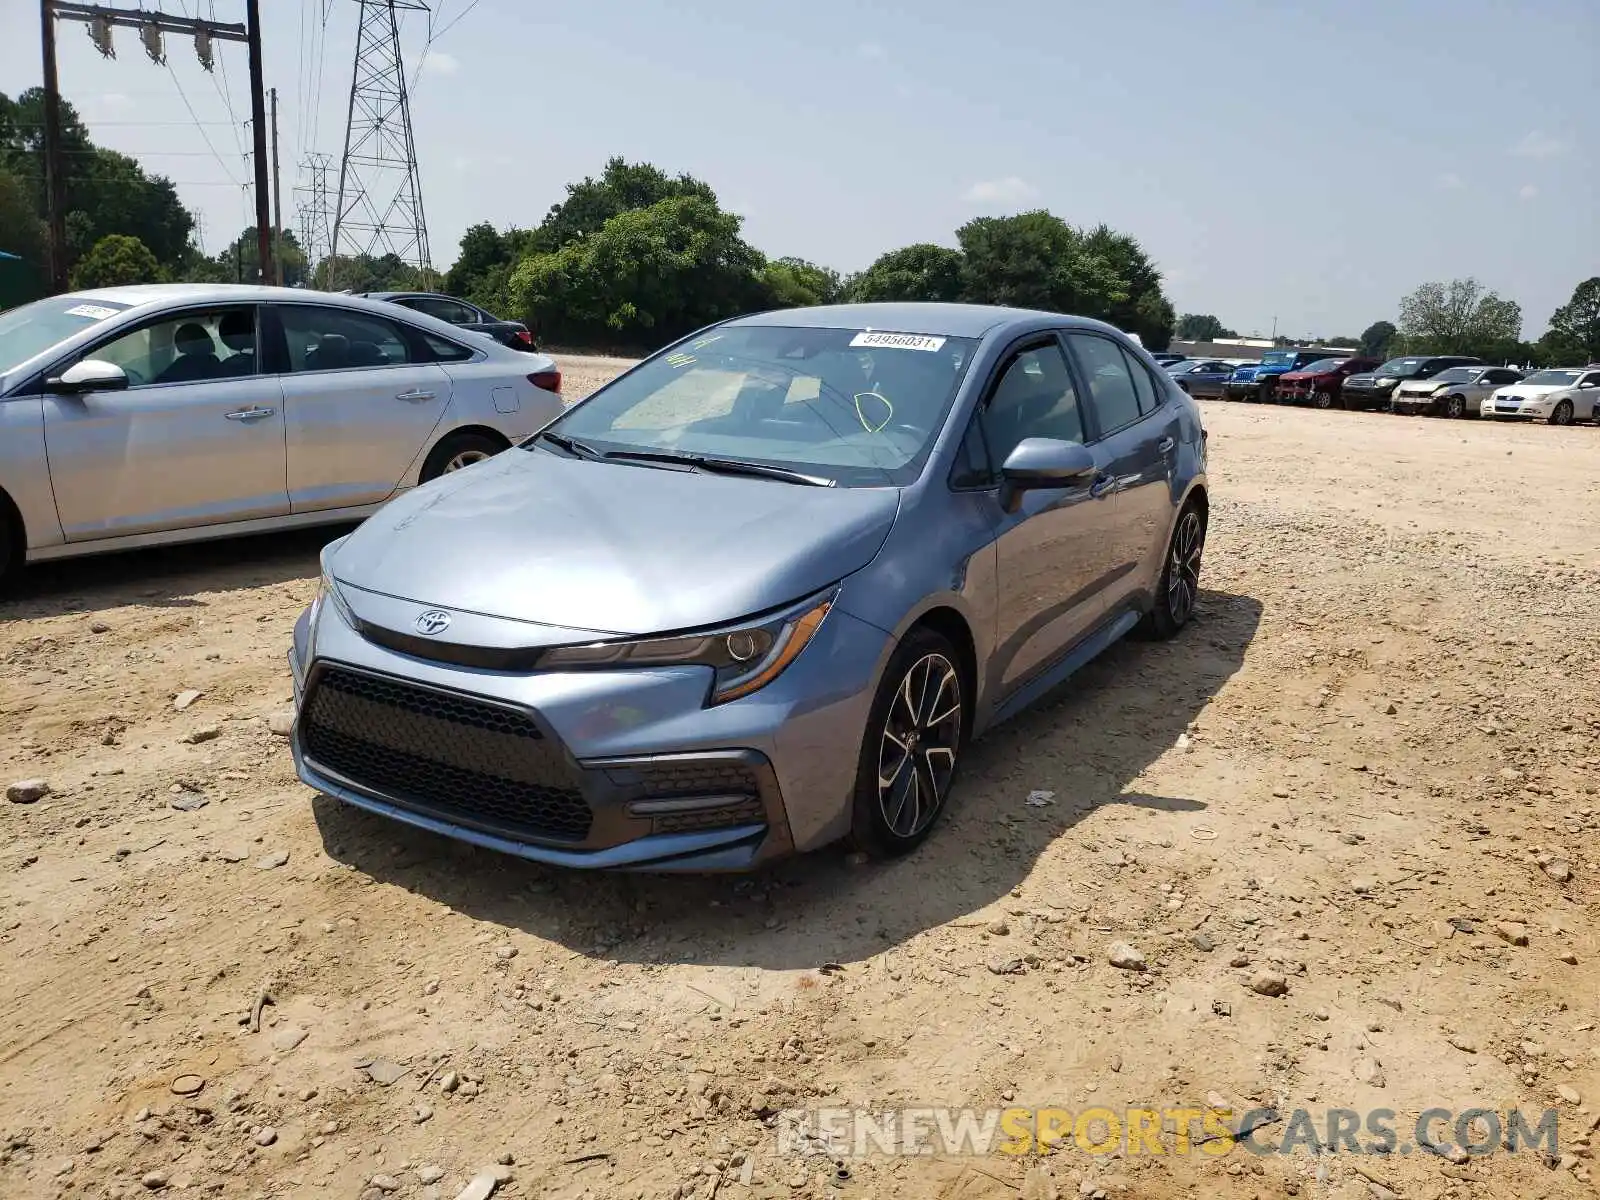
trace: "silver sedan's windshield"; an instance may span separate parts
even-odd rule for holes
[[[731,326],[717,329],[649,360],[570,411],[551,428],[559,436],[607,455],[646,452],[703,456],[790,468],[850,486],[905,484],[918,475],[976,347],[975,339],[856,329]]]
[[[0,374],[4,374],[60,342],[126,309],[129,305],[103,300],[86,300],[81,296],[63,295],[40,300],[0,313]]]

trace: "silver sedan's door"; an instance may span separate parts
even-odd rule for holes
[[[283,403],[276,379],[256,373],[255,307],[233,306],[160,318],[85,352],[82,357],[114,362],[127,372],[131,386],[123,390],[43,397],[46,453],[57,510],[67,542],[273,517],[287,513]]]
[[[288,489],[293,512],[300,512],[367,505],[387,500],[407,479],[407,475],[451,401],[452,380],[435,362],[416,361],[422,341],[391,320],[358,310],[308,304],[275,306],[286,343],[287,362],[281,380],[286,418]]]

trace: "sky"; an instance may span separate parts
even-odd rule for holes
[[[566,0],[433,0],[431,45],[427,14],[409,13],[402,27],[433,263],[448,267],[469,224],[534,226],[566,188],[617,155],[706,179],[765,254],[799,256],[848,272],[915,240],[954,245],[954,230],[969,218],[1043,207],[1080,226],[1103,222],[1137,237],[1159,265],[1178,311],[1210,312],[1240,332],[1336,337],[1394,317],[1401,297],[1425,281],[1470,276],[1523,307],[1525,337],[1537,337],[1579,281],[1600,272],[1600,2],[1585,0],[1149,0],[1067,5],[1055,0]],[[116,60],[101,60],[81,25],[59,25],[60,85],[99,143],[131,154],[176,182],[214,253],[253,220],[248,200],[249,102],[244,46],[218,46],[219,71],[208,77],[185,39],[168,38],[168,66],[151,64],[132,30],[118,30]],[[262,0],[266,86],[278,88],[284,222],[292,230],[298,164],[305,152],[341,153],[356,26],[357,0]],[[37,37],[0,41],[0,90],[14,95],[42,78]],[[143,0],[168,11],[243,20],[244,0]],[[34,0],[0,0],[6,31],[37,27]]]

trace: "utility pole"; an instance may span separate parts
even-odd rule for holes
[[[255,200],[260,268],[260,282],[268,283],[275,278],[272,252],[271,213],[269,208],[266,116],[263,89],[263,75],[259,7],[259,0],[246,0],[246,18],[252,115],[253,149],[255,172]]]
[[[49,276],[52,292],[65,292],[68,287],[65,229],[65,186],[61,138],[60,98],[56,63],[54,14],[51,0],[41,0],[44,101],[44,169],[48,218]]]
[[[282,256],[282,217],[278,149],[277,90],[273,87],[270,91],[271,121],[271,162],[273,193],[273,258],[275,270],[274,282],[281,287],[284,283]]]

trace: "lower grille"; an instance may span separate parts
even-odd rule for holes
[[[754,771],[742,762],[720,762],[699,760],[678,763],[670,762],[651,763],[629,766],[628,772],[640,786],[637,798],[656,799],[698,795],[721,794],[760,797],[760,783]]]
[[[672,833],[691,832],[742,825],[763,823],[765,819],[764,809],[759,801],[751,800],[743,803],[709,810],[659,815],[653,818],[652,829],[654,833]]]
[[[527,712],[392,679],[330,666],[317,673],[300,715],[300,736],[307,759],[359,787],[407,807],[501,834],[580,842],[589,835],[593,815],[559,743],[548,740]]]

